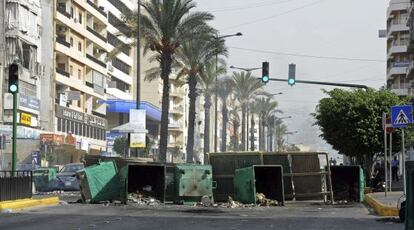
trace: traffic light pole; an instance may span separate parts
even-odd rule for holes
[[[17,155],[16,146],[17,128],[17,93],[13,93],[13,118],[12,137],[12,170],[13,176],[16,175],[16,169]]]
[[[359,88],[368,89],[369,87],[365,85],[353,84],[342,83],[324,82],[315,81],[299,80],[295,80],[295,83],[311,84],[322,85],[336,86],[340,87],[344,87]],[[288,82],[288,80],[287,79],[269,78],[269,81],[273,81]],[[259,79],[261,79],[260,77]]]

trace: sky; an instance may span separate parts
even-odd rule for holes
[[[260,67],[263,61],[270,61],[270,76],[277,78],[287,78],[289,63],[296,63],[296,79],[363,84],[375,88],[385,85],[386,73],[386,42],[384,38],[378,38],[378,30],[386,28],[386,10],[388,6],[388,0],[257,0],[195,0],[197,4],[197,10],[212,12],[215,16],[215,20],[211,23],[219,32],[221,36],[241,32],[244,36],[227,38],[226,43],[229,48],[228,66],[249,67]],[[327,86],[297,84],[291,88],[284,82],[269,82],[266,87],[267,91],[273,93],[283,92],[283,95],[274,97],[279,103],[279,109],[284,111],[283,116],[293,116],[285,121],[290,131],[299,131],[293,136],[289,137],[289,143],[309,145],[314,150],[336,152],[319,137],[319,127],[313,126],[314,120],[309,113],[315,112],[315,107],[320,99],[325,97],[321,89],[334,89]],[[304,57],[300,55],[324,57],[335,57],[329,58]],[[256,75],[260,76],[261,72],[257,70]],[[342,58],[361,60],[342,60]],[[233,70],[229,69],[227,74],[231,74]]]

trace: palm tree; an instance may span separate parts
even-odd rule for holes
[[[210,133],[210,108],[212,104],[211,99],[212,94],[216,91],[216,77],[226,73],[226,67],[224,61],[221,61],[221,65],[217,67],[216,60],[211,60],[207,62],[202,71],[199,79],[201,90],[203,94],[205,100],[204,107],[205,116],[204,139],[204,162],[207,162],[207,153],[210,152],[210,135],[206,135]]]
[[[227,51],[224,46],[224,39],[218,40],[210,33],[206,33],[196,39],[192,39],[182,44],[182,48],[177,51],[176,59],[179,69],[178,77],[187,76],[187,82],[189,86],[189,115],[187,149],[187,163],[193,162],[194,148],[194,132],[196,112],[195,110],[197,94],[197,82],[207,83],[207,81],[212,80],[208,84],[207,94],[210,95],[210,89],[212,86],[213,80],[205,76],[205,67],[206,63],[212,62],[211,58],[218,54],[222,54],[227,55]],[[208,112],[211,105],[210,101],[206,101],[208,108]],[[214,32],[211,28],[209,32]],[[210,100],[210,98],[206,99]],[[204,134],[210,133],[208,132]]]
[[[232,93],[234,86],[234,81],[230,78],[223,78],[218,82],[217,89],[218,96],[222,102],[222,131],[222,140],[220,149],[222,153],[226,151],[227,143],[227,130],[228,114],[227,101],[229,97]]]
[[[255,77],[251,75],[251,72],[233,72],[233,78],[235,86],[235,92],[236,97],[240,103],[242,108],[242,138],[241,143],[243,152],[245,151],[247,146],[246,145],[246,116],[248,103],[253,96],[254,96],[255,92],[262,88],[265,85]]]
[[[283,151],[284,147],[284,136],[287,134],[288,130],[287,126],[284,124],[283,124],[281,120],[277,120],[276,123],[276,134],[277,150],[279,151]]]
[[[146,80],[153,80],[159,77],[162,79],[163,84],[161,125],[160,134],[160,157],[161,161],[166,161],[168,130],[169,100],[169,87],[170,89],[169,77],[171,73],[174,56],[178,48],[183,44],[206,31],[210,31],[211,27],[206,23],[214,18],[212,14],[205,12],[190,12],[197,5],[191,0],[149,0],[141,3],[145,13],[141,15],[141,29],[143,44],[143,51],[145,55],[150,50],[156,53],[150,60],[158,62],[159,66],[158,70],[149,71]],[[124,19],[130,27],[131,31],[129,37],[133,38],[138,27],[137,18],[137,11],[133,14],[129,15],[124,15]],[[136,45],[136,40],[133,43],[124,45],[132,46]],[[122,50],[122,47],[116,50]]]
[[[255,140],[254,135],[255,121],[255,117],[256,113],[258,116],[260,113],[259,107],[258,104],[255,103],[255,101],[251,101],[249,106],[250,110],[251,118],[250,124],[251,122],[250,135],[250,151],[255,151]]]
[[[239,150],[239,133],[238,131],[240,124],[239,108],[237,107],[233,107],[233,108],[230,112],[230,119],[232,126],[233,132],[233,136],[231,137],[230,146],[234,152]]]
[[[263,151],[265,150],[266,136],[265,131],[265,127],[267,127],[268,122],[270,115],[274,112],[278,105],[277,101],[272,101],[272,99],[268,97],[262,97],[256,99],[255,102],[260,115],[259,134],[259,149]]]

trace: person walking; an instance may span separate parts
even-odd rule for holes
[[[395,155],[394,158],[391,162],[392,175],[392,179],[393,181],[397,181],[398,183],[399,179],[398,174],[399,165],[399,161]]]

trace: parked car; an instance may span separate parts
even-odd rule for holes
[[[83,169],[84,167],[83,163],[72,163],[70,164],[66,164],[60,171],[53,182],[53,189],[55,190],[74,191],[78,191],[79,189],[79,185],[76,176],[76,172]]]

